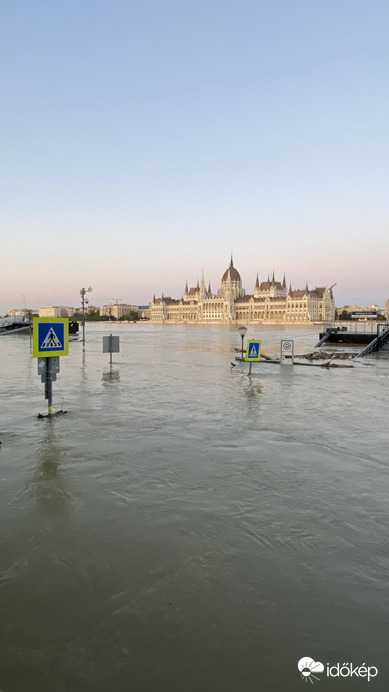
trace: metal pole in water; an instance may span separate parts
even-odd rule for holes
[[[82,335],[83,333],[82,339],[83,347],[83,351],[85,351],[85,290],[84,288],[79,292],[81,293],[82,303]]]
[[[29,335],[30,347],[30,351],[32,351],[32,333],[33,335],[32,328],[32,315],[30,311],[28,312],[29,328]]]
[[[46,361],[46,383],[45,391],[46,397],[48,401],[48,417],[52,417],[52,377],[51,358],[47,356]]]
[[[82,312],[82,328],[83,336],[82,340],[83,346],[83,351],[85,351],[85,304],[88,304],[89,300],[85,298],[85,294],[92,291],[93,290],[90,286],[87,290],[84,287],[80,289],[81,300]]]
[[[241,326],[237,328],[242,340],[241,351],[241,359],[243,362],[244,358],[244,337],[247,331],[247,329],[245,326]]]

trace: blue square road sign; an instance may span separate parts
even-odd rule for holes
[[[261,346],[262,342],[259,340],[249,340],[247,344],[246,350],[245,361],[259,361],[261,353]]]
[[[51,357],[63,355],[68,355],[68,342],[69,320],[60,318],[34,318],[33,323],[33,357]]]

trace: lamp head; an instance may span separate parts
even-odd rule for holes
[[[241,337],[243,338],[245,335],[247,331],[247,327],[243,326],[239,326],[238,329],[238,331]]]

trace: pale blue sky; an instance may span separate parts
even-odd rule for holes
[[[108,0],[26,1],[4,0],[0,9],[1,108],[0,219],[2,234],[0,281],[0,314],[19,305],[79,304],[79,288],[92,285],[91,303],[102,304],[118,297],[129,303],[148,303],[154,293],[180,297],[186,282],[193,286],[203,269],[215,292],[232,253],[247,292],[252,292],[257,271],[263,280],[272,269],[295,287],[336,284],[336,304],[385,302],[389,296],[388,265],[389,174],[388,165],[389,2],[382,0],[160,0]]]

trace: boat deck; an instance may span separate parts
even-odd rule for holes
[[[389,327],[389,323],[380,321],[372,323],[368,322],[326,323],[323,330],[319,335],[319,341],[316,345],[316,349],[326,343],[327,345],[354,346],[367,345],[374,341],[382,334],[387,331]]]

